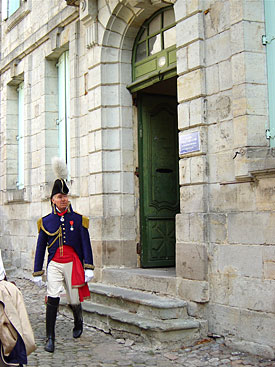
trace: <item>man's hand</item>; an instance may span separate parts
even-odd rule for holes
[[[89,269],[85,269],[85,282],[89,282],[94,276],[94,274],[93,270]]]
[[[34,278],[33,276],[33,281],[37,286],[42,287],[43,283],[42,278],[42,276],[35,276]]]

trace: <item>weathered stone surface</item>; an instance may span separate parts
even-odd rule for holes
[[[199,69],[188,73],[181,76],[177,78],[178,86],[178,101],[181,102],[192,99],[197,98],[205,94],[204,74],[202,70]]]
[[[112,268],[105,268],[102,272],[102,277],[101,281],[107,284],[111,284],[119,287],[123,287],[127,285],[128,288],[141,290],[171,295],[173,298],[177,293],[177,281],[175,271],[175,269],[171,268],[164,269],[160,268],[152,269],[130,268],[122,268],[118,269]]]
[[[197,281],[186,279],[180,279],[179,282],[178,286],[178,290],[179,296],[183,298],[184,299],[200,303],[208,302],[209,300],[209,286],[208,282],[204,281],[197,280]],[[188,309],[189,311],[189,307],[188,305]]]
[[[177,262],[176,266],[177,270],[177,276],[185,279],[196,280],[207,280],[207,267],[208,263],[207,256],[207,251],[205,245],[192,244],[184,243],[177,243],[176,256]]]
[[[225,214],[221,213],[214,213],[209,215],[209,226],[210,242],[217,243],[225,243],[227,240],[227,217]]]
[[[177,24],[177,47],[180,47],[203,38],[203,29],[202,14],[198,13],[181,21]]]
[[[229,274],[233,276],[244,276],[257,278],[261,278],[262,274],[262,250],[261,246],[237,245],[227,245],[218,246],[217,252],[218,266],[218,271],[221,273]]]
[[[201,140],[200,152],[181,156],[179,162],[180,212],[176,217],[176,269],[173,274],[161,269],[157,275],[152,269],[112,270],[105,267],[140,267],[140,256],[136,254],[136,243],[140,242],[139,215],[141,203],[139,180],[134,174],[139,162],[138,156],[139,114],[142,109],[137,98],[133,98],[127,87],[132,81],[132,52],[135,39],[144,21],[169,2],[160,0],[125,1],[98,1],[97,21],[93,28],[98,34],[92,34],[90,25],[79,22],[79,11],[67,6],[65,1],[55,1],[49,9],[47,2],[23,1],[17,12],[2,23],[1,54],[0,213],[1,248],[5,251],[12,265],[31,272],[37,236],[35,220],[49,212],[49,198],[52,184],[51,157],[58,154],[58,84],[56,63],[60,55],[69,48],[70,66],[70,132],[71,184],[70,189],[74,209],[90,217],[90,231],[96,268],[96,278],[107,282],[143,290],[185,297],[200,306],[210,301],[199,313],[207,315],[212,331],[234,336],[234,340],[240,348],[257,351],[271,357],[275,343],[272,332],[275,270],[274,241],[275,236],[274,223],[274,152],[265,136],[268,118],[266,63],[266,47],[261,44],[261,37],[265,32],[263,1],[170,0],[169,4],[174,4],[176,27],[178,86],[171,93],[178,97],[178,126],[181,135],[199,130]],[[17,190],[17,86],[23,79],[25,98],[25,190]],[[163,95],[171,92],[163,86],[161,79],[155,90]],[[110,322],[120,332],[117,319]]]
[[[181,206],[181,213],[205,212],[207,207],[207,202],[205,197],[206,195],[205,191],[207,190],[207,185],[192,185],[190,186],[183,186],[180,188]]]
[[[90,283],[89,288],[93,295],[92,298],[94,303],[101,304],[107,306],[116,307],[124,311],[129,311],[132,313],[138,314],[149,317],[159,318],[164,320],[187,317],[186,308],[187,304],[184,300],[156,295],[148,292],[144,292],[110,285],[101,283]],[[90,302],[86,302],[87,306]]]
[[[231,50],[230,49],[227,45],[229,44],[230,40],[230,34],[229,30],[227,30],[212,37],[206,40],[205,46],[206,54],[206,65],[209,66],[226,60],[229,58]]]

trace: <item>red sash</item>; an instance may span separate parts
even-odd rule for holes
[[[63,245],[61,252],[61,248],[57,249],[57,250],[52,260],[59,263],[66,263],[73,262],[72,275],[72,288],[78,288],[79,294],[79,299],[81,303],[85,299],[90,298],[90,293],[87,282],[85,284],[85,275],[83,267],[80,261],[78,256],[72,247],[67,245]]]

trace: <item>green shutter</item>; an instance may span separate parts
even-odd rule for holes
[[[24,83],[21,83],[18,88],[18,176],[17,187],[21,190],[24,186]]]
[[[269,112],[269,119],[270,141],[270,146],[275,148],[275,38],[275,23],[274,19],[275,9],[275,1],[265,0],[264,3],[265,14],[266,40],[267,73],[268,85],[268,90]]]

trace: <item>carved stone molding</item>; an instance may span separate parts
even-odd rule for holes
[[[80,0],[65,0],[68,6],[72,6],[79,7],[80,3]]]
[[[81,0],[80,3],[80,7],[79,11],[80,19],[83,23],[86,28],[86,45],[88,49],[92,47],[97,44],[98,44],[98,26],[97,17],[98,11],[97,0]]]
[[[175,4],[176,0],[129,0],[129,4],[134,7],[141,8],[145,9],[146,8],[154,6],[162,7],[164,6],[171,5]]]

